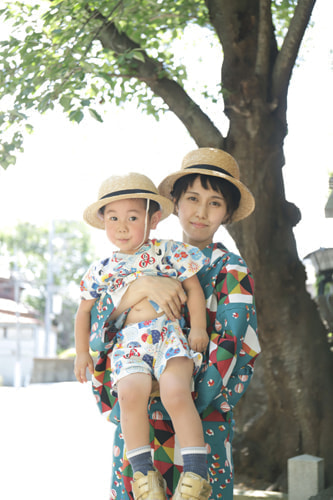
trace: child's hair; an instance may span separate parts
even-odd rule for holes
[[[160,210],[161,210],[160,205],[154,200],[149,199],[149,205],[148,214],[150,219],[154,213]],[[99,209],[99,213],[102,217],[104,214],[104,213],[106,205],[105,205]],[[145,204],[146,207],[147,205],[147,199],[142,198],[143,199],[142,200]],[[136,199],[142,199],[140,198],[138,198]]]
[[[159,205],[156,201],[150,199],[149,201],[149,205],[148,214],[150,218],[151,218],[153,214],[161,209]],[[143,200],[146,201],[146,206],[147,204],[147,200]]]
[[[236,186],[226,180],[217,177],[193,173],[188,175],[183,176],[175,182],[171,195],[172,195],[176,204],[180,198],[187,190],[189,186],[192,186],[196,178],[199,177],[201,184],[204,189],[208,189],[210,188],[219,193],[224,197],[227,207],[227,219],[223,222],[228,223],[232,222],[232,216],[239,206],[240,200],[240,192]]]

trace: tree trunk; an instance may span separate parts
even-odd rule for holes
[[[230,121],[229,131],[225,139],[200,108],[190,98],[175,80],[157,77],[160,68],[159,63],[144,53],[144,61],[135,61],[137,77],[148,85],[156,95],[160,96],[182,122],[198,145],[222,148],[232,154],[240,164],[241,178],[254,194],[256,201],[256,210],[248,219],[230,227],[230,231],[254,275],[260,339],[263,351],[257,362],[257,375],[235,412],[241,426],[245,422],[241,433],[236,434],[235,461],[239,471],[274,481],[285,472],[288,458],[305,453],[325,458],[326,480],[333,484],[333,375],[332,355],[329,350],[324,326],[321,321],[316,305],[307,292],[305,270],[298,257],[292,228],[300,219],[299,209],[285,199],[282,171],[284,161],[283,144],[287,131],[286,118],[288,85],[304,31],[316,0],[299,0],[281,50],[277,48],[270,8],[271,0],[205,0],[212,24],[223,48],[222,87],[224,91],[225,112]],[[105,26],[98,36],[105,48],[120,53],[138,46],[100,14]]]
[[[252,475],[273,481],[286,470],[288,458],[305,453],[325,458],[326,481],[333,484],[333,445],[332,441],[333,403],[333,363],[327,340],[327,333],[321,321],[316,305],[307,292],[305,269],[298,257],[292,228],[299,220],[299,210],[285,199],[282,172],[284,162],[283,143],[286,133],[286,89],[272,105],[272,69],[278,52],[274,44],[270,43],[269,72],[263,77],[255,72],[257,53],[259,2],[243,2],[243,12],[239,2],[220,2],[208,2],[214,27],[220,35],[224,51],[222,81],[229,94],[225,101],[225,109],[230,121],[230,128],[224,147],[240,164],[241,178],[254,194],[256,201],[256,210],[248,219],[231,227],[230,231],[254,275],[259,330],[262,352],[258,365],[265,387],[265,395],[257,419],[252,419],[243,431],[241,442],[236,446],[235,461],[240,472],[245,467]],[[236,414],[246,410],[245,405],[250,404],[251,386]],[[274,40],[271,26],[270,38]]]
[[[240,162],[242,172],[248,171],[246,183],[251,187],[256,199],[256,212],[242,226],[231,230],[242,254],[253,272],[255,281],[259,331],[262,348],[261,372],[264,377],[267,401],[265,413],[245,433],[242,445],[248,448],[252,463],[246,466],[254,475],[259,474],[274,481],[281,472],[286,470],[287,458],[305,453],[325,458],[325,467],[328,481],[333,482],[333,453],[332,432],[333,412],[333,381],[332,358],[327,341],[327,333],[320,319],[316,305],[305,289],[305,270],[298,258],[292,228],[293,215],[289,213],[287,203],[277,187],[282,181],[281,163],[282,151],[264,138],[268,130],[268,121],[263,119],[264,130],[254,138],[244,138],[244,120],[233,128],[236,137],[242,137],[233,150],[229,150]],[[272,117],[272,138],[276,126]],[[242,465],[242,454],[237,458]],[[251,156],[244,154],[251,149]]]

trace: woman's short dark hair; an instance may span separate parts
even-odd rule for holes
[[[210,188],[222,195],[226,202],[227,208],[227,222],[231,222],[233,214],[239,206],[240,200],[240,192],[236,186],[230,182],[224,179],[213,176],[193,173],[193,174],[186,175],[178,179],[175,183],[171,194],[177,204],[180,198],[187,190],[190,185],[191,187],[198,176],[199,176],[201,184],[204,189],[208,189]]]

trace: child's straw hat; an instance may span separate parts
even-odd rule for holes
[[[236,186],[240,193],[240,201],[239,206],[232,216],[232,222],[238,221],[245,218],[253,212],[255,205],[254,197],[247,187],[240,181],[240,174],[238,165],[235,159],[229,154],[219,149],[211,148],[199,148],[188,153],[184,158],[182,163],[181,170],[167,176],[159,185],[159,192],[164,196],[172,199],[172,192],[176,181],[180,178],[190,174],[198,174],[217,177],[228,181]]]
[[[83,217],[86,222],[92,226],[100,229],[104,229],[104,221],[99,211],[104,206],[114,201],[125,199],[134,199],[139,198],[148,199],[156,201],[159,205],[162,215],[161,219],[165,218],[173,212],[174,206],[173,202],[159,193],[153,182],[145,175],[137,173],[131,173],[121,176],[112,176],[105,180],[100,187],[98,196],[98,200],[87,207],[84,212]]]

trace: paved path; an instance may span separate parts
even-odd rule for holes
[[[18,389],[0,386],[0,500],[108,500],[111,474],[112,449],[114,426],[103,418],[99,412],[92,395],[90,383],[82,385],[77,382],[67,382],[52,384],[33,384],[25,388]],[[243,491],[235,489],[234,500],[277,499],[287,498],[281,494],[268,492]]]
[[[0,386],[0,500],[107,500],[111,474],[112,446],[114,426],[106,421],[99,412],[92,396],[90,384],[82,385],[76,382],[67,382],[54,384],[37,384],[18,389]]]

